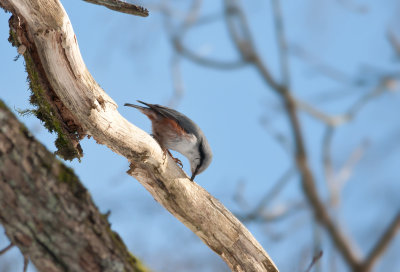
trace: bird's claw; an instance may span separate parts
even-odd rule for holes
[[[177,158],[171,157],[174,159],[175,163],[176,163],[181,167],[179,168],[183,168],[183,165],[181,161]]]
[[[183,164],[182,163],[179,159],[172,156],[171,152],[168,149],[164,150],[163,159],[164,161],[166,158],[167,152],[175,162],[177,164],[181,167],[179,168],[183,168]]]

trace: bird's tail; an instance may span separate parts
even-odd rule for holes
[[[150,108],[151,108],[155,105],[147,103],[139,100],[136,101],[147,106]]]
[[[125,103],[124,106],[127,106],[135,108],[140,110],[147,109],[145,107],[133,104],[127,103]]]

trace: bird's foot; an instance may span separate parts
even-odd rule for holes
[[[181,161],[177,158],[171,157],[174,159],[175,163],[176,163],[181,167],[179,168],[183,168],[183,165]]]
[[[183,168],[183,165],[181,161],[177,158],[173,157],[169,150],[167,150],[168,153],[175,162],[176,163],[182,168]]]

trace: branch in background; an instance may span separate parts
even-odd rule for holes
[[[378,260],[380,256],[384,253],[387,248],[392,240],[393,240],[400,228],[400,212],[398,212],[392,221],[389,225],[387,229],[380,238],[367,256],[360,270],[359,269],[360,272],[365,271],[369,271],[372,267]]]
[[[178,55],[177,54],[173,54],[170,62],[171,76],[173,83],[173,94],[166,105],[171,108],[176,108],[179,104],[183,96],[185,91],[184,84],[182,76],[180,59]]]
[[[273,14],[275,26],[276,38],[277,42],[281,68],[282,81],[285,86],[290,86],[290,76],[289,65],[288,54],[287,41],[286,41],[284,28],[281,9],[280,0],[272,0]]]
[[[148,10],[140,6],[122,1],[118,0],[82,0],[93,4],[105,6],[106,8],[119,12],[134,15],[143,17],[147,17],[149,14]]]
[[[343,114],[335,116],[330,116],[294,96],[289,86],[290,78],[286,44],[281,11],[278,0],[273,0],[277,41],[279,46],[283,84],[279,83],[273,76],[257,51],[243,10],[239,5],[239,0],[225,0],[225,18],[230,36],[233,43],[245,63],[253,64],[268,86],[282,98],[286,113],[289,119],[296,148],[294,153],[296,164],[302,176],[303,191],[314,213],[316,219],[327,232],[339,252],[353,271],[359,271],[363,264],[354,249],[352,243],[344,234],[342,229],[333,220],[323,202],[317,190],[314,175],[310,168],[298,114],[299,108],[327,125],[328,132],[325,141],[330,142],[335,127],[353,120],[356,115],[366,104],[385,90],[392,90],[398,87],[396,77],[381,77],[377,87],[361,97]],[[361,78],[353,79],[337,69],[324,64],[300,48],[294,47],[290,50],[300,57],[307,60],[321,72],[338,81],[355,86],[362,86],[367,82]],[[353,168],[363,150],[357,149],[343,166],[340,172],[345,173],[349,167]],[[282,146],[287,147],[287,139],[274,132],[274,137]],[[214,59],[207,59],[207,65],[214,66]],[[331,166],[331,158],[325,158]],[[341,1],[347,5],[352,3]],[[333,167],[329,170],[333,172]]]
[[[249,28],[246,17],[244,13],[240,7],[237,0],[224,0],[225,16],[226,21],[231,39],[234,44],[244,60],[254,65],[265,81],[274,91],[281,91],[281,86],[275,81],[266,65],[264,64],[256,50],[253,41],[250,29]]]
[[[161,148],[152,137],[123,118],[117,110],[117,105],[97,84],[87,69],[82,59],[72,27],[67,15],[58,1],[36,0],[3,0],[1,5],[8,8],[16,16],[21,20],[20,24],[25,25],[28,39],[24,41],[24,45],[31,50],[37,50],[38,59],[34,59],[48,80],[48,84],[52,86],[60,101],[73,115],[78,121],[83,130],[93,137],[98,143],[106,145],[115,152],[127,158],[131,163],[128,173],[139,181],[152,195],[163,206],[172,214],[189,228],[228,264],[232,271],[263,271],[274,272],[278,270],[272,260],[263,248],[239,220],[216,199],[201,187],[189,179],[170,156],[165,157]],[[57,248],[53,250],[63,250]]]
[[[310,64],[315,70],[329,78],[338,82],[343,83],[350,85],[359,86],[362,81],[359,79],[355,79],[349,76],[345,73],[334,67],[327,64],[322,61],[317,57],[299,45],[295,44],[291,44],[289,48],[291,54]]]
[[[355,2],[357,1],[349,0],[337,0],[338,4],[339,3],[349,10],[354,12],[363,14],[368,12],[369,11],[369,7],[367,5],[363,5],[356,3]]]
[[[323,252],[321,251],[315,255],[312,260],[309,266],[306,270],[306,272],[310,272],[312,268],[321,258],[323,256]]]
[[[173,38],[173,45],[175,49],[179,54],[188,59],[200,65],[205,66],[212,68],[224,70],[230,70],[239,69],[244,67],[248,65],[248,63],[242,60],[230,61],[218,60],[206,57],[198,54],[192,51],[183,45],[180,39],[175,38],[174,40]]]
[[[273,218],[278,217],[276,213],[273,215],[265,216],[265,211],[267,207],[279,194],[289,182],[296,172],[295,167],[291,167],[286,171],[285,171],[275,184],[262,198],[258,204],[254,209],[254,210],[245,215],[241,215],[241,219],[245,221],[249,221],[254,220],[259,217],[263,217],[264,219],[269,218],[270,221]],[[280,209],[279,214],[281,215],[285,213],[284,209]],[[295,205],[296,208],[299,205]],[[287,208],[286,210],[292,210]]]
[[[13,245],[17,246],[24,256],[24,272],[27,267],[29,258],[39,271],[108,271],[113,267],[119,267],[125,271],[149,271],[128,250],[117,234],[111,230],[107,218],[100,213],[86,190],[72,171],[62,163],[42,145],[35,140],[29,132],[6,107],[0,100],[0,222],[4,227],[6,234],[12,243],[2,253]]]
[[[303,191],[314,213],[315,218],[323,225],[330,235],[336,246],[349,265],[353,268],[358,267],[359,263],[358,258],[353,250],[352,246],[339,227],[333,222],[320,197],[317,191],[313,174],[308,164],[308,160],[300,124],[297,114],[297,108],[295,100],[291,94],[288,86],[278,84],[269,72],[265,65],[256,51],[250,38],[251,36],[244,13],[238,6],[236,1],[232,0],[225,0],[228,26],[233,40],[236,44],[238,49],[244,55],[251,56],[249,58],[259,71],[268,85],[280,96],[283,101],[284,105],[292,130],[295,146],[295,156],[297,168],[301,172]],[[235,22],[228,18],[236,14],[236,22],[240,25],[235,27]],[[241,37],[237,29],[242,29],[244,33]],[[243,42],[241,38],[248,38],[248,40]],[[280,34],[284,37],[284,33]],[[246,48],[242,47],[246,44]],[[283,68],[285,64],[281,64]]]
[[[348,264],[353,270],[359,266],[359,258],[354,251],[353,247],[348,238],[343,233],[341,229],[334,223],[322,201],[321,200],[317,190],[313,174],[309,166],[306,151],[304,144],[302,132],[296,110],[296,105],[289,92],[284,92],[284,97],[285,105],[295,139],[296,147],[296,163],[302,177],[302,185],[304,193],[314,213],[316,220],[326,229],[337,248]]]
[[[280,205],[276,205],[276,207],[272,207],[267,211],[263,210],[255,214],[251,213],[242,215],[238,215],[241,221],[246,222],[260,222],[265,223],[276,222],[287,218],[292,215],[298,214],[299,211],[303,210],[307,210],[308,206],[304,201],[296,201],[294,202],[289,202]]]
[[[8,246],[1,250],[0,251],[0,255],[2,255],[12,248],[14,245],[13,243],[10,243]]]
[[[333,135],[335,131],[332,127],[327,127],[324,134],[323,141],[322,153],[323,159],[323,166],[328,189],[330,194],[330,203],[334,206],[338,206],[340,197],[340,192],[344,186],[350,179],[353,173],[356,166],[363,156],[366,150],[369,145],[368,141],[364,141],[356,148],[351,152],[347,159],[338,170],[335,171],[333,165],[331,157],[331,150]]]
[[[191,61],[200,65],[205,66],[212,68],[225,70],[238,69],[242,68],[248,64],[245,61],[241,60],[230,61],[218,60],[213,59],[199,54],[191,50],[185,46],[183,42],[185,35],[190,28],[196,25],[198,19],[201,6],[202,2],[201,0],[194,0],[188,11],[186,15],[180,15],[182,18],[182,22],[178,26],[174,27],[172,23],[173,18],[177,17],[173,12],[174,10],[164,5],[159,8],[164,16],[166,31],[168,34],[172,45],[176,53],[183,57]],[[204,20],[203,23],[205,24],[213,21],[209,20]]]
[[[354,252],[352,246],[339,228],[332,220],[322,202],[317,191],[314,178],[308,164],[308,160],[300,125],[297,114],[297,105],[287,86],[278,84],[264,64],[255,49],[250,38],[251,36],[244,13],[238,6],[236,1],[232,0],[225,0],[228,26],[233,40],[237,45],[238,50],[243,54],[247,54],[250,58],[263,77],[266,83],[282,98],[287,115],[292,129],[295,145],[295,150],[296,165],[302,176],[302,184],[305,195],[310,204],[316,218],[326,229],[333,240],[335,245],[351,267],[357,267],[359,263],[358,258]],[[244,33],[243,37],[248,37],[249,40],[242,42],[236,28],[244,29]],[[234,22],[228,18],[235,14],[239,27],[235,27]],[[243,44],[247,45],[246,49],[243,48]],[[281,35],[285,36],[280,29]],[[283,68],[286,64],[281,64]]]
[[[277,142],[279,146],[281,146],[284,151],[291,156],[293,154],[294,148],[292,144],[289,140],[282,132],[276,131],[272,128],[272,126],[267,118],[264,117],[260,119],[260,122],[262,126],[271,137]]]
[[[399,58],[400,55],[400,42],[398,38],[391,29],[387,34],[387,38],[394,51]]]

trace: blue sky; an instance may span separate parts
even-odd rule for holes
[[[291,164],[290,158],[263,127],[260,120],[267,119],[273,130],[290,136],[285,116],[279,110],[279,100],[252,67],[227,72],[203,67],[183,59],[181,65],[185,93],[177,109],[196,121],[208,138],[214,154],[213,162],[205,172],[196,177],[196,181],[234,212],[244,211],[233,199],[239,183],[245,183],[243,194],[249,208],[254,206]],[[334,67],[350,77],[362,76],[366,81],[364,86],[352,87],[323,76],[311,65],[294,54],[290,55],[291,82],[295,95],[330,114],[340,114],[360,96],[376,86],[376,73],[399,73],[399,63],[386,38],[387,30],[398,30],[400,5],[393,1],[330,1],[305,0],[301,1],[285,1],[282,7],[287,37],[290,47],[300,46],[320,61]],[[89,70],[100,85],[116,102],[122,115],[139,127],[150,132],[150,121],[135,109],[122,107],[125,102],[133,102],[137,99],[152,103],[167,104],[173,93],[170,64],[172,49],[165,31],[163,16],[149,5],[150,17],[144,18],[126,15],[80,1],[62,1],[74,28],[83,57]],[[221,271],[224,266],[215,254],[177,220],[164,210],[139,183],[125,173],[128,168],[127,160],[91,140],[84,139],[82,145],[85,154],[81,162],[67,162],[76,172],[89,191],[102,212],[111,211],[110,221],[132,251],[157,271]],[[352,178],[343,191],[338,218],[346,230],[360,246],[360,252],[364,253],[376,240],[367,238],[373,233],[381,231],[400,206],[398,198],[399,182],[399,92],[386,92],[364,108],[353,122],[338,129],[335,135],[332,153],[335,167],[339,167],[363,140],[369,141],[369,147],[354,171]],[[304,210],[288,219],[268,224],[249,223],[248,227],[283,271],[301,271],[300,266],[308,263],[308,255],[313,242],[313,226],[310,222],[311,213]],[[0,13],[0,68],[1,96],[12,109],[28,109],[28,91],[22,58],[12,61],[17,54],[7,41],[9,14]],[[275,77],[280,77],[275,36],[269,1],[250,1],[245,8],[257,48]],[[221,20],[209,25],[197,27],[186,36],[185,43],[194,50],[208,56],[226,60],[238,58],[227,34],[225,23]],[[302,113],[301,118],[312,167],[316,174],[319,189],[326,196],[324,178],[321,165],[321,139],[324,127],[309,115]],[[53,135],[49,134],[34,117],[18,117],[50,151],[55,151]],[[304,201],[296,176],[272,204],[274,210],[293,201]],[[393,259],[400,246],[398,237],[382,261],[380,268],[400,267],[400,261]],[[220,14],[223,6],[219,1],[205,1],[202,14]],[[330,240],[322,233],[321,238],[328,254],[330,249]],[[23,263],[17,252],[13,252],[14,256],[17,269]],[[357,12],[352,9],[353,5],[367,8],[366,12]],[[283,239],[274,241],[272,233],[285,235]],[[336,93],[343,94],[338,97],[319,99]],[[183,158],[184,170],[189,171],[188,162]],[[323,262],[326,266],[330,257],[324,257]],[[7,243],[3,236],[0,244]],[[377,217],[383,224],[376,224]]]

